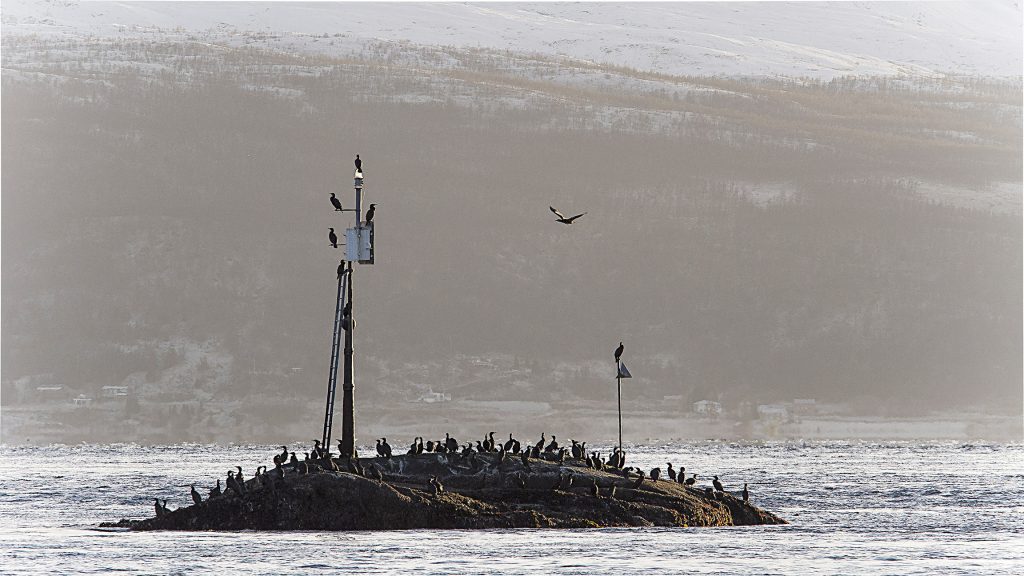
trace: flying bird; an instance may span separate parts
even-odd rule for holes
[[[335,233],[334,228],[330,228],[329,236],[329,240],[333,248],[337,248],[338,247],[337,242],[337,236]]]
[[[343,211],[342,205],[340,201],[336,196],[335,193],[330,193],[330,200],[336,211]]]
[[[618,363],[619,362],[624,350],[624,346],[621,340],[619,345],[616,349],[614,353],[615,358],[615,362]]]
[[[549,209],[558,217],[555,221],[568,225],[572,224],[575,220],[581,217],[586,214],[586,212],[567,218],[561,213],[553,207],[549,206]]]
[[[370,224],[372,221],[374,216],[376,203],[371,203],[369,208],[366,212],[365,219],[366,224]]]

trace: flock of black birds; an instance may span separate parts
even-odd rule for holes
[[[720,499],[727,492],[716,474],[711,485],[700,489],[695,486],[698,474],[687,474],[685,466],[676,471],[669,461],[664,476],[659,466],[647,472],[637,467],[625,466],[626,454],[617,447],[605,458],[601,453],[588,451],[586,442],[569,439],[570,446],[560,445],[553,434],[549,441],[543,432],[537,443],[524,445],[510,433],[508,440],[501,442],[495,439],[495,432],[489,432],[482,439],[463,443],[446,433],[444,439],[424,441],[423,437],[415,437],[405,454],[413,457],[425,454],[444,454],[462,461],[469,459],[472,470],[478,464],[475,460],[476,454],[492,454],[499,463],[510,457],[518,457],[527,476],[521,472],[510,476],[510,482],[521,490],[528,487],[528,476],[534,472],[529,461],[538,460],[560,464],[573,460],[591,469],[622,475],[631,489],[639,489],[645,482],[674,482],[696,490],[707,498]],[[383,468],[374,463],[364,464],[358,457],[338,459],[318,440],[313,440],[314,444],[301,460],[286,446],[281,446],[281,452],[273,455],[273,470],[263,466],[257,467],[254,477],[247,481],[240,466],[228,471],[223,490],[220,478],[209,491],[207,499],[242,497],[257,491],[266,490],[273,494],[282,484],[286,475],[303,475],[328,472],[346,472],[381,482],[386,481]],[[560,470],[557,479],[549,486],[550,490],[569,490],[574,486],[575,478],[571,472]],[[394,457],[394,451],[385,437],[376,440],[376,458],[386,460]],[[435,496],[444,492],[444,487],[433,474],[427,483],[427,489]],[[202,505],[205,500],[193,484],[189,484],[194,505]],[[155,499],[157,517],[168,514],[167,502]],[[601,487],[593,480],[588,491],[595,496],[601,496]],[[617,487],[611,483],[605,495],[611,498],[616,498]],[[748,486],[744,484],[741,495],[744,505],[749,501]]]

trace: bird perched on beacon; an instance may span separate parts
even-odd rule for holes
[[[365,215],[365,220],[366,224],[370,224],[372,221],[374,216],[376,203],[371,203]]]
[[[343,209],[340,200],[336,197],[335,193],[330,193],[330,200],[336,211],[343,211]]]
[[[333,248],[337,248],[338,247],[337,242],[337,236],[335,233],[334,228],[329,228],[329,241]]]
[[[549,206],[549,208],[557,217],[556,221],[564,224],[569,225],[573,223],[577,219],[588,213],[585,212],[568,218],[566,217],[556,209],[553,207]]]
[[[360,158],[359,154],[357,154],[355,159],[354,162],[355,167],[357,172],[362,172],[362,162]]]
[[[614,353],[615,358],[615,362],[618,363],[624,351],[624,346],[623,341],[622,343],[621,340],[619,345],[616,349]]]

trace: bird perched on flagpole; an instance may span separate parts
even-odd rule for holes
[[[624,351],[624,347],[623,342],[620,341],[619,345],[616,349],[614,353],[615,358],[615,362],[618,363]]]

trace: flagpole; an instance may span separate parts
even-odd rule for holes
[[[619,453],[622,454],[622,426],[621,403],[621,378],[622,374],[621,369],[621,363],[617,360],[617,387],[618,409],[618,443]]]

